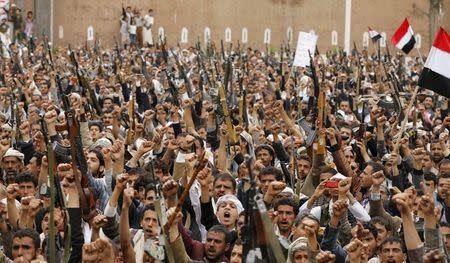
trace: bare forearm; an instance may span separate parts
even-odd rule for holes
[[[284,122],[285,122],[287,126],[295,136],[300,137],[302,137],[302,135],[300,131],[296,128],[294,124],[285,111],[283,109],[282,114],[282,118]]]
[[[91,242],[97,241],[96,240],[100,237],[99,233],[99,229],[93,228],[92,227]]]
[[[122,157],[121,159],[114,161],[113,170],[113,175],[117,175],[122,173],[124,168],[124,160]]]
[[[42,184],[46,184],[48,180],[48,173],[47,169],[43,168],[41,168],[40,171],[38,179],[38,184],[39,188]]]
[[[227,167],[226,166],[227,160],[226,143],[225,139],[222,138],[220,142],[220,145],[218,151],[218,161],[217,166],[218,170],[222,171],[226,171]]]
[[[19,217],[19,212],[16,206],[15,205],[15,199],[8,199],[7,202],[7,206],[8,220],[10,225],[14,228],[15,228],[19,225],[17,225]]]
[[[404,233],[404,237],[406,246],[408,250],[410,250],[417,249],[422,243],[420,238],[416,230],[411,213],[407,213],[403,214],[402,212],[401,218],[402,217]]]
[[[129,209],[128,205],[124,204],[122,208],[120,219],[119,230],[121,248],[123,253],[126,254],[127,248],[131,245],[130,242],[129,222],[129,218],[128,214]]]
[[[169,236],[169,242],[172,243],[178,238],[179,234],[178,226],[177,225],[173,225],[170,227]]]
[[[162,160],[166,165],[170,166],[171,164],[171,160],[174,153],[174,151],[169,149],[168,148],[165,152],[163,157]]]
[[[207,187],[201,187],[201,203],[208,203],[210,201],[209,190]]]
[[[118,199],[120,195],[120,193],[121,191],[116,188],[113,191],[111,196],[109,200],[109,206],[112,207],[117,207],[118,203]]]

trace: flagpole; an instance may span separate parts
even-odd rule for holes
[[[418,53],[421,60],[423,66],[425,64],[421,53],[418,47],[416,45],[416,49]]]

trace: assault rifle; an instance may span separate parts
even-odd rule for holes
[[[114,37],[115,45],[115,49],[117,57],[120,63],[120,66],[122,66],[123,62],[123,60],[120,49],[119,50],[119,46],[117,41]]]
[[[50,196],[51,201],[50,204],[50,215],[49,234],[47,238],[49,250],[46,254],[47,258],[50,263],[62,262],[67,263],[69,260],[72,249],[71,244],[71,227],[69,214],[66,207],[59,177],[55,175],[56,167],[54,150],[51,142],[47,136],[48,132],[47,127],[42,117],[41,122],[42,131],[47,147],[48,173],[49,180]],[[64,213],[65,224],[64,229],[64,247],[63,254],[61,257],[61,245],[59,242],[58,233],[55,228],[54,210],[57,205]]]
[[[58,90],[61,97],[66,118],[66,124],[62,126],[57,126],[58,131],[67,130],[68,132],[71,144],[71,153],[72,161],[71,163],[78,192],[80,196],[80,203],[83,219],[87,222],[96,215],[96,213],[94,197],[88,185],[88,168],[84,153],[80,132],[79,122],[76,119],[75,109],[70,106],[68,96],[63,91],[59,81],[58,82]]]
[[[175,85],[173,81],[174,75],[173,77],[173,72],[168,68],[170,67],[168,63],[169,62],[168,53],[166,49],[166,43],[161,37],[161,47],[163,59],[165,62],[165,69],[163,69],[166,75],[169,86],[169,90],[174,100],[174,105],[179,106],[178,95],[178,90]]]
[[[44,31],[43,33],[43,51],[44,49],[43,56],[46,59],[44,59],[48,65],[53,70],[54,70],[54,66],[52,57],[51,50],[48,43],[48,35],[47,37]],[[48,54],[48,59],[47,57]]]
[[[165,201],[164,197],[161,193],[161,188],[159,183],[155,187],[156,194],[154,203],[155,207],[155,211],[157,215],[159,223],[161,227],[162,233],[163,234],[162,238],[163,242],[160,242],[156,249],[150,249],[150,252],[154,251],[159,249],[159,246],[163,246],[166,251],[166,254],[162,253],[162,257],[159,258],[150,254],[146,251],[149,256],[153,258],[161,260],[166,259],[168,263],[175,263],[173,252],[169,244],[169,240],[168,238],[169,234],[166,228],[164,227],[168,220],[166,214]],[[148,162],[150,163],[151,171],[150,170],[152,180],[156,183],[154,172],[154,168],[153,164],[154,160],[153,158]]]
[[[210,88],[212,87],[212,84],[207,71],[203,62],[202,55],[201,46],[200,48],[200,43],[198,40],[197,45],[197,62],[198,62],[201,74],[200,75],[201,82],[199,86],[201,90],[203,87],[203,82],[205,79]]]
[[[225,72],[226,63],[225,65],[226,61],[225,52],[222,38],[221,41],[221,53],[222,67],[224,70]]]
[[[88,98],[90,103],[94,108],[97,114],[97,115],[101,115],[102,111],[99,103],[94,90],[92,89],[91,88],[83,72],[79,67],[79,65],[75,57],[75,53],[71,50],[69,45],[69,48],[71,61],[75,69],[78,81],[82,89],[82,95],[86,97],[86,92],[90,92]]]
[[[273,230],[273,226],[268,216],[266,207],[262,199],[257,196],[256,182],[255,181],[252,168],[252,160],[247,154],[246,159],[247,159],[246,164],[249,170],[250,188],[246,193],[246,198],[244,204],[245,217],[244,226],[242,227],[243,247],[243,255],[242,262],[246,263],[257,262],[272,262],[281,263],[287,262],[281,249],[280,243]]]
[[[149,73],[147,69],[147,63],[144,58],[143,54],[141,53],[139,57],[140,57],[141,67],[141,72],[144,76],[146,80],[147,86],[149,88],[151,87],[152,83],[152,81]]]
[[[317,106],[320,90],[320,86],[319,84],[315,66],[313,58],[310,52],[307,53],[309,53],[310,61],[311,76],[313,80],[314,90],[314,108],[312,116],[313,118],[313,127],[315,126],[315,122],[317,118]]]
[[[170,50],[175,60],[177,66],[183,79],[186,86],[186,90],[188,94],[189,97],[192,97],[192,86],[191,82],[186,73],[185,67],[184,66],[180,61],[177,54],[171,49]],[[180,49],[181,51],[181,48]]]

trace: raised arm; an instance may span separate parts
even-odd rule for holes
[[[403,225],[404,237],[405,242],[408,253],[408,257],[411,262],[422,262],[422,257],[424,253],[423,244],[416,230],[412,214],[412,208],[413,204],[412,195],[407,192],[403,193],[396,194],[393,198],[401,215]]]
[[[131,241],[129,222],[129,213],[128,215],[129,207],[134,197],[134,189],[130,187],[124,190],[123,197],[123,202],[121,214],[120,218],[119,231],[121,248],[123,255],[124,262],[134,262],[136,261],[135,257],[135,253],[132,246]]]

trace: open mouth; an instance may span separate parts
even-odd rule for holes
[[[224,218],[225,218],[229,219],[231,216],[232,215],[228,212],[225,212],[224,214]]]
[[[215,249],[211,249],[207,250],[207,251],[210,256],[212,255],[215,255],[216,252]]]

